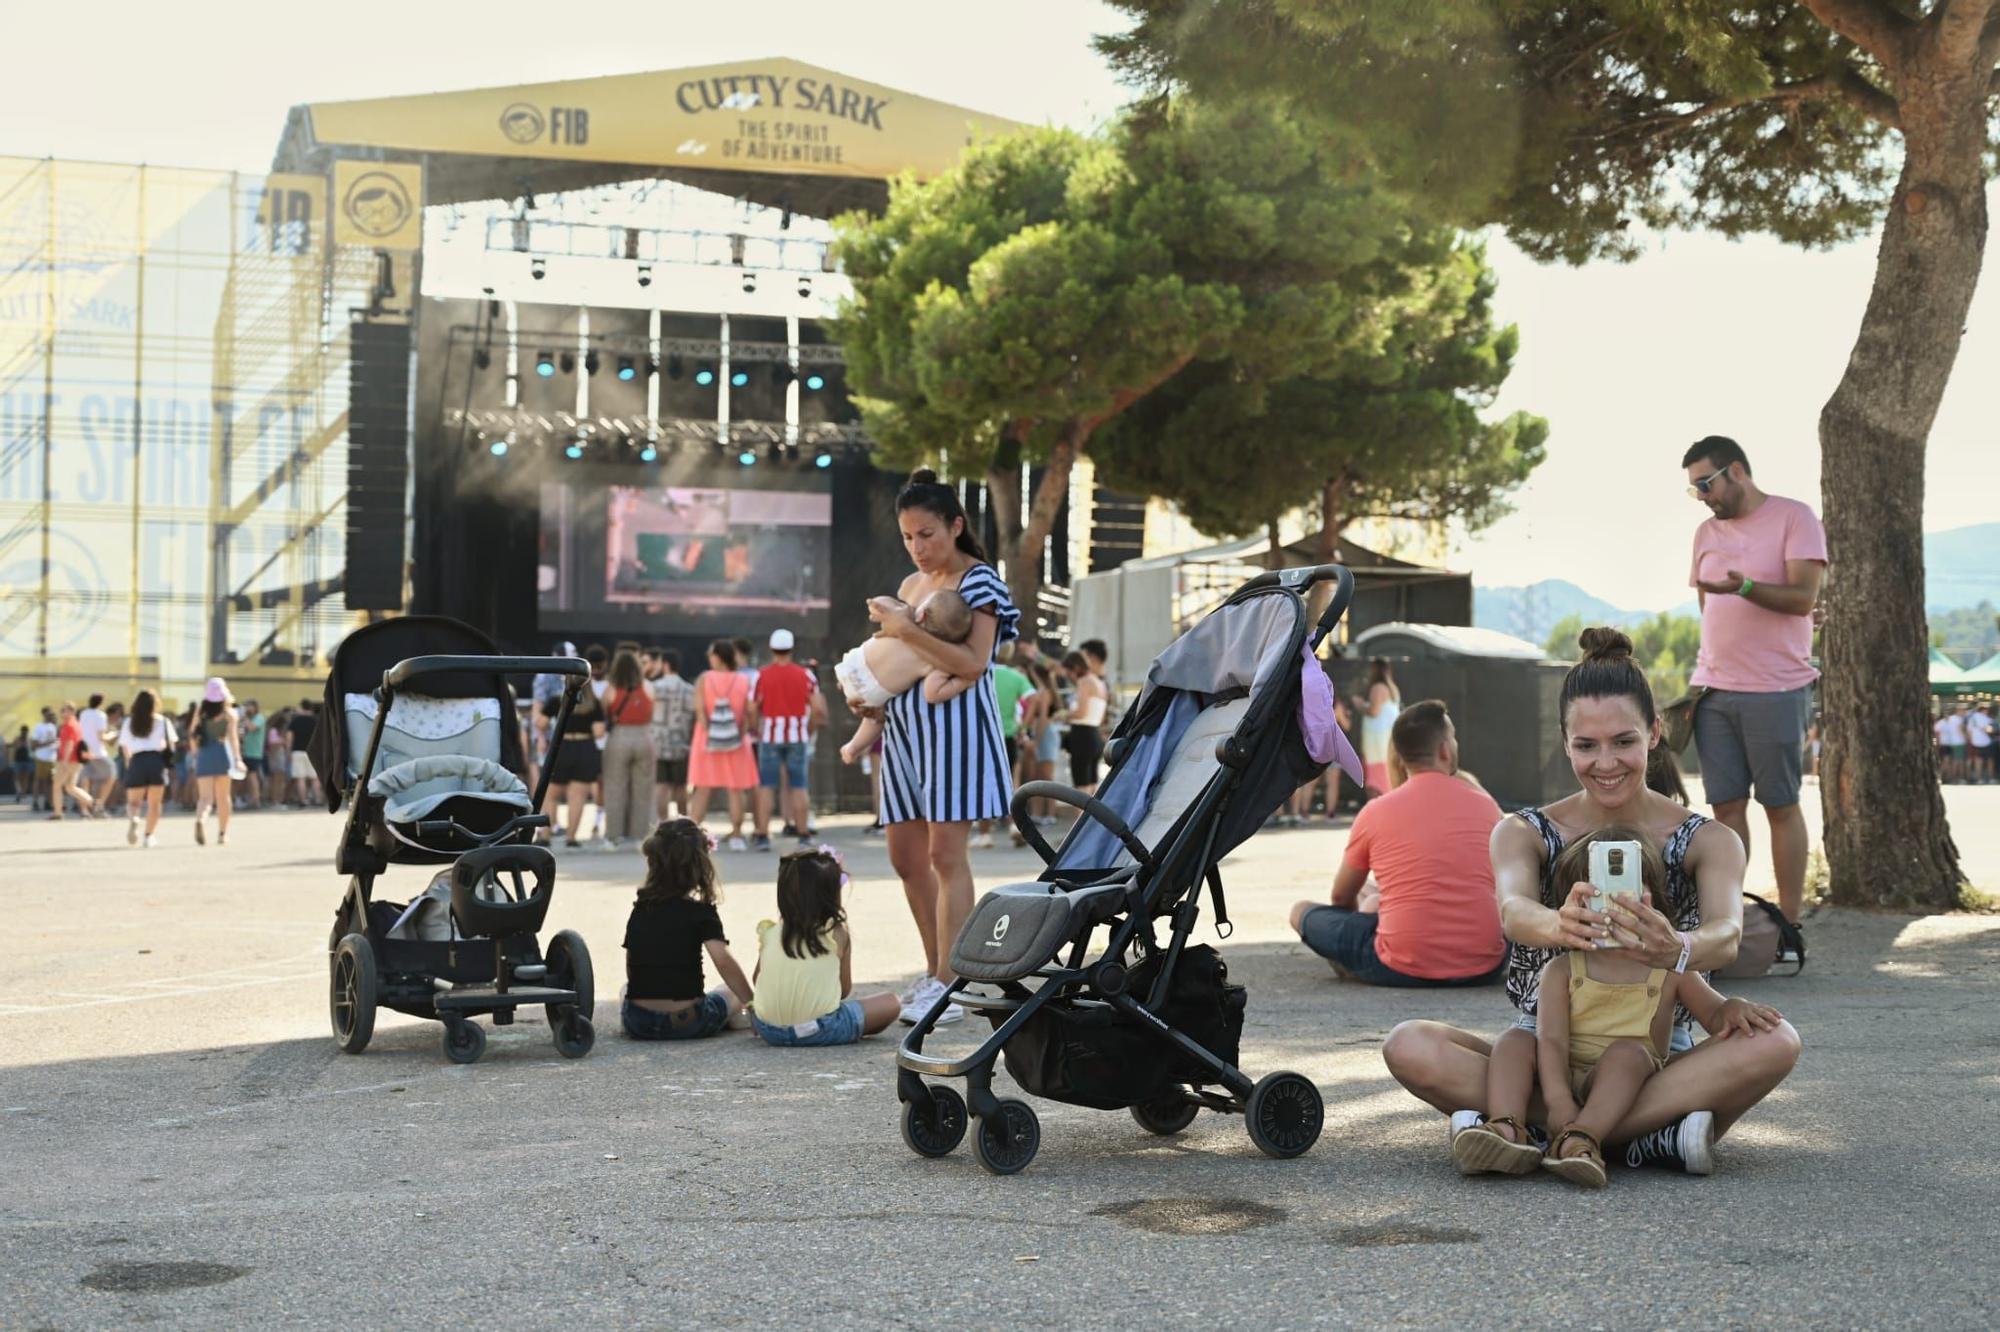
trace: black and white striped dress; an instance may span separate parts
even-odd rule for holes
[[[885,717],[882,775],[882,819],[885,824],[913,821],[956,822],[1007,817],[1011,782],[990,664],[979,683],[940,705],[927,703],[921,683],[888,701]],[[999,622],[993,646],[1016,638],[1019,616],[1005,583],[990,565],[978,562],[965,571],[957,589],[971,609],[993,613]]]

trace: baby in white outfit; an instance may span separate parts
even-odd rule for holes
[[[833,671],[851,710],[879,711],[893,698],[922,683],[927,701],[936,704],[957,696],[977,681],[946,674],[901,640],[878,633],[844,655]],[[918,603],[910,618],[940,641],[956,644],[965,642],[972,629],[972,610],[955,590],[937,590]],[[863,717],[854,736],[839,751],[844,762],[853,763],[870,751],[883,731],[878,717]]]

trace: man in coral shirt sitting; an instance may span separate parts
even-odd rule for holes
[[[1368,803],[1355,820],[1328,905],[1304,901],[1295,904],[1290,921],[1308,947],[1329,961],[1342,977],[1370,984],[1411,987],[1478,985],[1497,980],[1506,959],[1488,847],[1489,836],[1503,814],[1490,795],[1459,773],[1456,731],[1443,703],[1430,699],[1405,708],[1394,722],[1390,744],[1409,777],[1388,794]]]

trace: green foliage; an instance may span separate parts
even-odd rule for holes
[[[1873,59],[1792,0],[1399,0],[1393,4],[1332,0],[1111,0],[1136,20],[1129,32],[1099,42],[1117,66],[1144,86],[1222,101],[1287,99],[1297,112],[1439,219],[1470,227],[1498,221],[1532,255],[1572,261],[1631,253],[1630,228],[1699,227],[1732,236],[1761,231],[1790,242],[1820,246],[1859,235],[1873,225],[1894,181],[1894,156],[1884,152],[1884,78]]]
[[[1943,612],[1934,612],[1929,616],[1930,644],[1953,653],[1962,664],[1973,666],[2000,649],[2000,612],[1989,599],[1974,607],[1963,607]]]
[[[1634,658],[1645,671],[1657,705],[1663,707],[1685,694],[1700,646],[1700,618],[1663,612],[1624,627],[1634,646]],[[1578,637],[1587,626],[1581,614],[1572,614],[1555,623],[1543,648],[1551,659],[1569,661],[1578,658]]]
[[[1194,362],[1233,359],[1260,383],[1336,369],[1378,335],[1367,275],[1408,231],[1402,216],[1328,137],[1264,106],[1211,110],[1163,104],[1095,139],[1056,129],[1034,131],[974,145],[954,170],[932,181],[898,180],[884,216],[848,215],[837,222],[836,255],[856,286],[835,333],[847,349],[849,380],[872,433],[894,462],[941,457],[961,474],[982,472],[1002,445],[1017,441],[1030,459],[1044,456],[1059,438],[1079,443],[1094,429]]]
[[[1173,500],[1200,530],[1226,536],[1261,532],[1271,520],[1306,505],[1319,510],[1324,489],[1332,488],[1334,530],[1363,515],[1437,520],[1455,514],[1476,530],[1507,512],[1506,497],[1542,459],[1547,424],[1523,412],[1490,424],[1479,417],[1506,379],[1519,339],[1513,326],[1495,328],[1490,314],[1494,282],[1480,246],[1453,243],[1434,232],[1405,235],[1355,279],[1374,298],[1368,331],[1348,341],[1348,355],[1321,371],[1266,384],[1242,356],[1191,369],[1140,403],[1101,435],[1093,451],[1107,485]]]

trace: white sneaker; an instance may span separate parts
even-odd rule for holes
[[[127,834],[126,838],[128,845],[137,845],[139,838],[139,823],[137,817],[128,817]]]
[[[957,1003],[951,1003],[946,1005],[938,1017],[935,1024],[940,1026],[961,1021],[965,1016],[965,1009]]]
[[[976,834],[969,842],[969,846],[974,849],[993,849],[996,844],[992,834],[988,832]]]
[[[144,835],[142,845],[147,848],[151,848],[157,846],[156,835],[149,833]]]
[[[727,849],[733,852],[744,852],[748,850],[746,840],[740,836],[733,836],[728,839]]]
[[[936,977],[925,976],[914,985],[905,998],[900,1015],[901,1022],[913,1025],[922,1019],[946,988]]]

